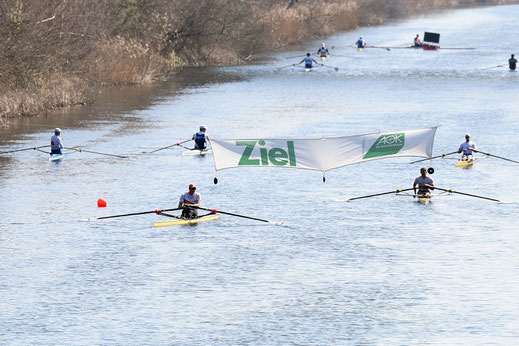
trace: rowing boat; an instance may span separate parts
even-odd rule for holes
[[[220,214],[210,214],[206,215],[190,219],[181,219],[183,218],[175,219],[170,221],[158,222],[154,223],[154,227],[165,227],[177,225],[194,225],[203,222],[209,221],[216,220],[220,218]]]
[[[210,149],[205,149],[201,150],[197,149],[192,149],[188,150],[182,151],[182,156],[203,156],[208,154],[212,154],[212,150]]]
[[[364,47],[357,47],[357,49],[359,52],[364,50]]]
[[[471,160],[460,160],[457,162],[456,163],[456,167],[460,167],[465,168],[469,167],[475,164],[478,160],[479,159],[475,158]]]
[[[320,59],[324,61],[325,60],[327,59],[327,56],[321,56]]]
[[[417,202],[421,204],[428,205],[430,204],[431,195],[420,195],[422,196],[417,196]]]
[[[57,161],[61,160],[64,156],[64,154],[50,154],[49,161]]]

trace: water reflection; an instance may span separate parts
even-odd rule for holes
[[[101,343],[216,344],[473,343],[493,342],[506,343],[517,340],[515,303],[519,292],[516,220],[519,216],[517,204],[499,204],[461,196],[437,197],[427,207],[402,196],[388,196],[346,203],[349,197],[409,187],[421,168],[404,159],[374,161],[326,172],[327,182],[323,185],[320,172],[284,169],[232,169],[215,173],[211,157],[182,156],[178,147],[147,155],[136,155],[127,160],[82,153],[72,154],[57,165],[48,162],[44,154],[29,152],[0,157],[0,308],[1,342],[8,343],[18,337],[26,343]],[[328,47],[354,41],[361,34],[372,42],[401,43],[423,29],[440,31],[445,46],[458,44],[455,39],[482,49],[469,52],[409,52],[365,51],[358,54],[335,49],[348,57],[328,61],[340,66],[339,71],[303,73],[277,70],[294,52],[281,54],[262,66],[186,69],[171,79],[146,86],[115,88],[97,95],[95,104],[65,109],[46,117],[14,120],[0,130],[0,145],[4,150],[47,143],[54,127],[61,126],[66,145],[113,153],[141,153],[189,139],[201,124],[207,125],[210,138],[283,137],[308,138],[440,125],[435,141],[434,154],[455,151],[468,131],[481,149],[517,159],[519,144],[516,138],[518,111],[516,75],[503,70],[476,71],[497,63],[518,40],[504,31],[519,16],[519,5],[444,12],[434,16],[338,35],[327,40]],[[516,165],[486,158],[469,170],[457,169],[451,159],[423,163],[436,169],[433,178],[436,185],[514,202],[519,185],[513,178]],[[224,216],[220,220],[193,227],[154,229],[151,225],[160,218],[154,214],[95,222],[80,222],[84,218],[172,207],[189,183],[196,182],[205,206],[288,223],[291,229]],[[483,48],[505,36],[507,40],[495,50]],[[108,201],[107,209],[98,209],[95,202],[101,197]],[[221,182],[216,186],[211,181],[216,174]]]

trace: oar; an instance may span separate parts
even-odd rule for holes
[[[484,199],[487,200],[498,202],[502,202],[500,200],[483,196],[466,193],[456,191],[449,189],[445,189],[437,187],[434,188],[436,189],[450,193],[453,193],[467,196]]]
[[[39,146],[35,147],[27,148],[12,150],[8,151],[0,152],[0,154],[4,154],[18,152],[32,150],[37,150],[41,148],[50,147],[50,145],[45,145],[43,146]]]
[[[264,219],[257,218],[238,214],[227,212],[222,211],[214,209],[209,209],[201,207],[196,207],[196,206],[192,208],[195,208],[208,211],[209,211],[213,213],[218,213],[233,216],[254,220],[271,224],[279,226],[285,226],[283,222],[277,222]]]
[[[336,71],[338,71],[338,67],[333,67],[322,64],[317,64],[323,67],[325,67],[333,69]]]
[[[444,49],[451,50],[474,50],[477,48],[472,48],[456,47],[439,47],[439,49],[446,50]]]
[[[484,68],[481,70],[486,70],[495,68],[502,67],[506,66],[508,64],[501,64],[503,65],[491,66],[493,67]]]
[[[454,154],[458,153],[457,151],[449,153],[438,155],[439,156],[435,156],[428,158],[422,159],[415,161],[409,163],[412,164],[420,162],[437,158],[441,158]]]
[[[511,159],[506,158],[489,153],[484,152],[479,150],[472,150],[479,153],[481,153],[488,156],[497,158],[511,162],[519,164],[519,162]]]
[[[162,212],[161,210],[160,212],[156,213],[159,215],[168,217],[172,218],[181,219],[181,217],[174,215]]]
[[[345,45],[343,46],[331,46],[331,49],[340,48],[347,48],[356,47],[356,45]]]
[[[407,191],[413,190],[413,188],[409,188],[405,189],[397,190],[386,192],[369,195],[357,197],[351,198],[347,200],[347,202],[359,199],[367,198],[372,197],[380,196],[390,194],[394,194],[402,192]]]
[[[187,140],[177,143],[164,147],[148,152],[143,152],[146,153],[153,153],[170,148],[176,146],[181,146],[181,144],[191,141],[193,139],[188,139],[190,140]]]
[[[377,46],[367,46],[363,48],[375,48],[386,49],[387,51],[391,51],[390,50],[391,47]]]
[[[116,157],[121,158],[128,158],[128,156],[124,156],[120,155],[111,154],[99,152],[86,150],[79,148],[71,148],[65,147],[64,149],[74,150],[78,152],[84,152],[96,154],[100,155]]]
[[[284,68],[296,66],[298,64],[290,64],[292,65],[288,65],[280,67],[277,69],[279,70]]]
[[[99,217],[95,218],[84,219],[84,221],[98,220],[103,219],[115,218],[122,217],[139,215],[148,214],[161,214],[162,212],[169,211],[174,211],[184,209],[182,208],[170,208],[172,209],[168,209],[160,210],[161,209],[149,211],[139,212],[124,214],[115,215]]]

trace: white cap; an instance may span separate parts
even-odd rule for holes
[[[60,133],[61,131],[61,129],[59,128],[55,128],[54,132],[56,133]]]
[[[206,127],[202,125],[200,126],[200,130],[206,129]]]
[[[363,39],[362,35],[361,37],[360,35],[360,39]]]
[[[467,133],[466,132],[465,137],[470,137],[470,135],[471,134]]]

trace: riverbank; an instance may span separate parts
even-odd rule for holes
[[[316,3],[309,0],[282,1],[278,0],[232,3],[224,0],[190,2],[170,1],[139,2],[132,0],[125,0],[114,3],[109,1],[68,3],[46,0],[33,3],[16,0],[2,6],[0,13],[0,33],[5,39],[0,44],[0,118],[40,115],[54,108],[86,103],[93,92],[98,92],[107,86],[146,83],[186,66],[212,66],[242,64],[265,52],[362,26],[379,25],[389,21],[438,9],[509,3],[515,3],[519,1],[444,0],[430,1],[397,0],[390,3],[376,0],[341,1],[337,0]]]

